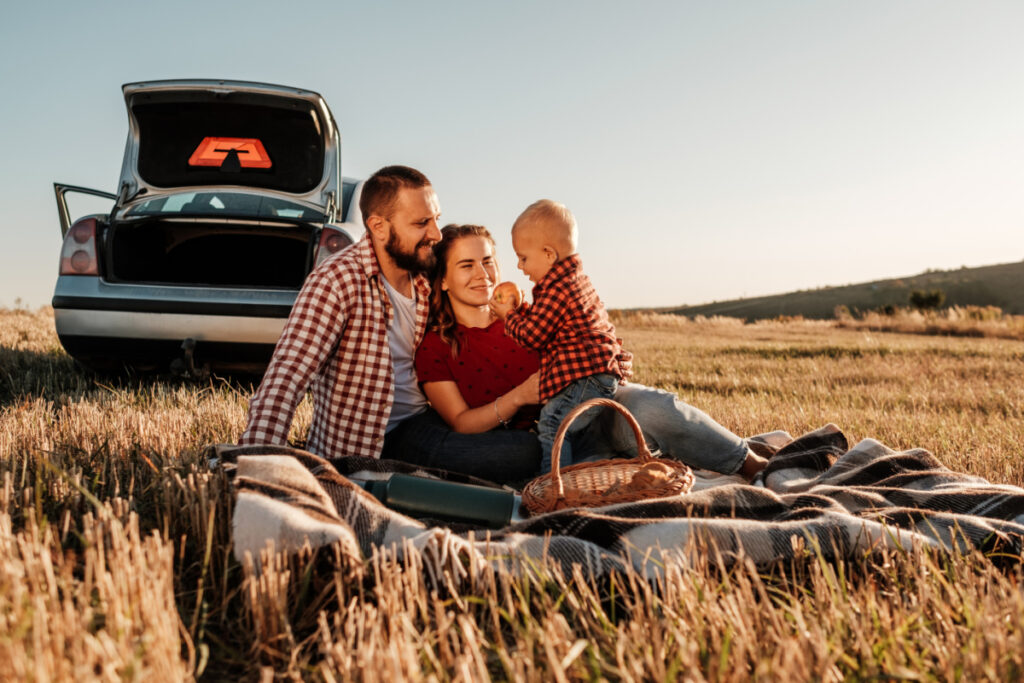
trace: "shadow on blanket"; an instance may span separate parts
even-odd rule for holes
[[[275,446],[218,447],[218,455],[235,463],[234,553],[241,562],[248,552],[255,558],[271,541],[277,550],[291,551],[337,543],[342,558],[356,566],[382,548],[394,548],[397,554],[419,551],[430,571],[464,573],[471,562],[479,566],[500,564],[513,571],[525,561],[551,559],[567,568],[576,563],[593,576],[621,569],[628,564],[645,576],[655,575],[664,561],[689,561],[712,548],[727,563],[743,555],[759,565],[786,559],[813,549],[829,559],[862,555],[875,549],[925,546],[959,552],[974,550],[1020,556],[1024,539],[1024,490],[948,470],[928,451],[918,449],[896,452],[869,438],[849,450],[845,436],[831,424],[778,447],[777,438],[761,441],[761,448],[775,451],[758,486],[726,483],[679,496],[600,508],[566,510],[529,519],[489,534],[433,525],[391,511],[346,477],[381,478],[395,472],[415,473],[480,484],[467,476],[419,469],[403,463],[362,458],[324,459],[301,450]]]

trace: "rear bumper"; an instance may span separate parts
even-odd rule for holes
[[[298,293],[298,289],[254,289],[190,286],[170,286],[135,284],[111,284],[98,277],[84,276],[59,276],[57,282],[52,303],[55,310],[186,315],[286,319]]]
[[[130,365],[155,368],[182,354],[181,343],[190,338],[196,341],[196,360],[216,368],[258,371],[266,367],[298,292],[294,290],[269,290],[110,284],[96,277],[60,276],[52,299],[57,336],[69,354],[92,366]]]
[[[273,318],[241,316],[115,311],[82,308],[78,309],[58,308],[55,302],[54,307],[55,324],[59,338],[71,336],[82,337],[117,338],[145,340],[182,340],[189,338],[201,341],[275,344],[283,328],[286,318]]]

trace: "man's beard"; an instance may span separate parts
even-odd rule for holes
[[[404,270],[415,273],[426,272],[433,268],[436,260],[433,250],[429,250],[426,256],[421,259],[418,254],[421,247],[433,247],[435,240],[424,239],[420,241],[411,252],[402,251],[395,230],[391,227],[388,239],[384,246],[386,252],[398,267]]]

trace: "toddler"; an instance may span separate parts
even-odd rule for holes
[[[537,425],[543,452],[541,472],[551,470],[552,445],[559,426],[566,415],[582,402],[595,397],[614,398],[619,383],[631,376],[632,354],[623,350],[614,328],[589,278],[583,272],[577,249],[577,226],[574,216],[564,205],[550,200],[540,200],[529,206],[516,220],[512,229],[513,248],[518,258],[518,267],[534,284],[531,304],[491,300],[490,305],[495,314],[504,320],[506,334],[523,346],[538,351],[540,356],[539,395],[544,405]],[[595,409],[582,414],[573,422],[569,435],[583,429],[600,412]],[[572,464],[571,446],[566,438],[560,453],[560,468]]]

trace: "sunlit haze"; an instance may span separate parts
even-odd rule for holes
[[[0,13],[2,248],[0,252],[0,307],[48,305],[56,275],[60,240],[53,181],[115,191],[128,123],[120,87],[127,82],[174,78],[217,78],[271,82],[315,90],[324,96],[342,131],[344,176],[364,177],[387,163],[410,164],[430,176],[441,200],[444,223],[482,223],[495,233],[504,274],[529,287],[516,268],[508,231],[519,211],[546,196],[564,203],[578,216],[582,260],[607,306],[615,308],[690,304],[915,274],[925,270],[1024,260],[1024,2],[430,2],[192,2],[8,3]],[[73,214],[96,209],[83,203],[71,206]]]

